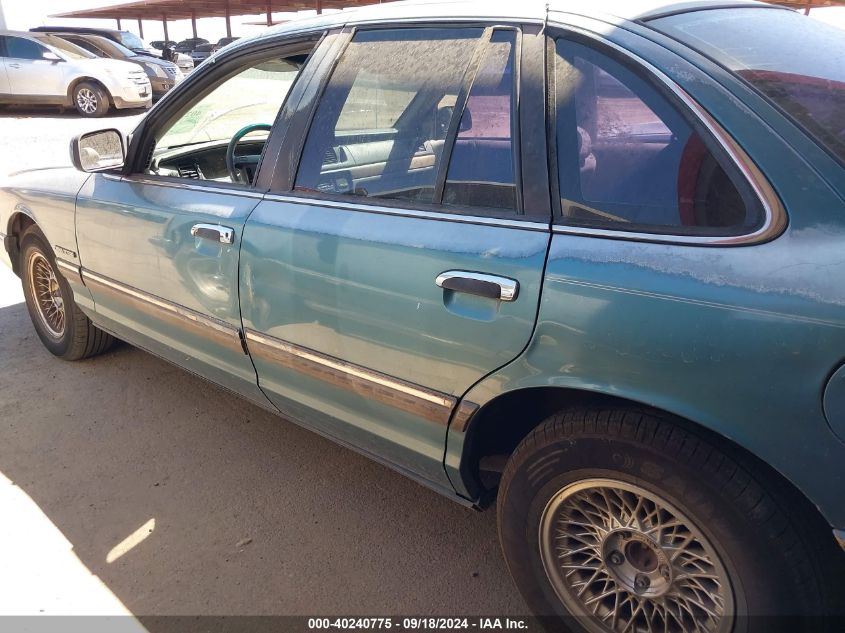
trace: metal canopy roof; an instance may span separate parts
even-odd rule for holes
[[[73,11],[56,14],[50,17],[102,19],[114,19],[173,20],[263,14],[275,12],[289,12],[310,9],[320,11],[327,8],[335,9],[379,3],[379,0],[139,0],[133,2],[91,9]]]

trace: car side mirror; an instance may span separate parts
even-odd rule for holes
[[[84,133],[74,138],[71,143],[71,159],[74,167],[82,171],[90,173],[113,170],[124,165],[126,154],[126,147],[122,133],[115,129],[108,129],[99,131]]]
[[[42,55],[42,59],[55,63],[64,61],[59,55],[51,51],[45,51]]]

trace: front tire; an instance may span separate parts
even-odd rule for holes
[[[67,281],[57,270],[55,258],[41,232],[34,226],[25,231],[21,240],[21,278],[27,309],[36,332],[44,345],[52,354],[66,360],[78,360],[99,354],[107,350],[113,343],[113,337],[97,328],[75,304],[72,291]]]
[[[716,633],[786,630],[821,630],[827,609],[824,556],[840,557],[830,537],[802,506],[790,506],[787,493],[748,462],[703,440],[676,423],[653,412],[630,409],[584,409],[561,412],[545,421],[518,446],[505,469],[498,497],[499,533],[507,564],[524,598],[552,629],[596,633],[620,633],[624,631],[697,631]]]
[[[108,113],[109,107],[109,96],[106,90],[101,86],[93,82],[83,81],[76,86],[73,91],[73,103],[78,113],[85,117],[101,117]]]

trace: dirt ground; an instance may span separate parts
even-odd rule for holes
[[[498,547],[494,512],[478,513],[458,505],[384,467],[245,402],[150,355],[123,344],[102,357],[74,364],[54,359],[43,347],[32,329],[15,277],[0,265],[0,605],[0,613],[131,613],[136,615],[349,614],[517,615],[528,612],[510,579]],[[0,117],[1,173],[14,161],[17,168],[64,161],[68,139],[79,130],[117,125],[131,129],[138,115],[123,115],[112,121],[84,122],[72,115],[6,114]]]

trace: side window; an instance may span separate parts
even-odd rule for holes
[[[7,36],[5,41],[6,49],[6,57],[27,60],[39,60],[43,58],[43,54],[47,49],[36,43],[27,39],[17,37]]]
[[[741,179],[730,164],[717,158],[699,133],[657,89],[625,66],[585,46],[561,39],[557,41],[555,66],[557,147],[562,215],[565,223],[615,229],[687,234],[728,235],[750,232],[762,222],[762,209],[751,197],[742,195]]]
[[[435,202],[435,185],[446,137],[466,70],[483,29],[477,28],[446,29],[411,28],[398,30],[359,31],[345,50],[325,89],[308,133],[295,184],[297,190],[361,196]]]
[[[155,134],[155,144],[145,173],[165,176],[248,184],[254,179],[269,132],[284,101],[306,60],[307,53],[267,59],[232,72],[213,87],[202,92],[190,105],[164,124]],[[233,152],[229,152],[229,144],[235,137],[242,139],[233,146]]]
[[[515,54],[516,32],[511,30],[494,31],[491,41],[473,84],[460,122],[458,134],[453,148],[443,195],[443,205],[478,206],[509,210],[517,210],[517,194],[515,178],[514,144],[515,108],[514,98],[515,86],[514,58]]]

